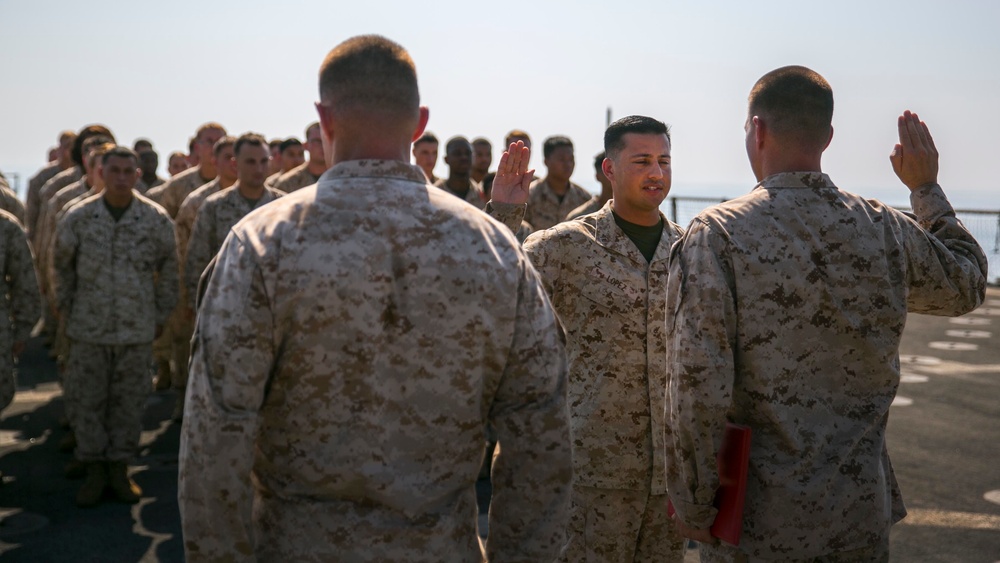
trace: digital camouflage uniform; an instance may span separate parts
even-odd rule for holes
[[[117,222],[106,207],[103,196],[96,195],[74,206],[60,222],[54,249],[58,303],[64,318],[70,349],[65,378],[65,398],[76,405],[69,410],[78,445],[76,455],[80,461],[123,461],[133,455],[138,442],[145,399],[149,392],[148,370],[151,343],[157,326],[165,322],[176,301],[178,286],[173,224],[162,209],[141,195],[136,195],[122,217]]]
[[[610,201],[596,214],[531,234],[523,246],[539,273],[566,332],[569,367],[568,399],[573,431],[574,502],[569,545],[564,561],[682,561],[685,546],[666,515],[666,484],[664,476],[663,401],[666,384],[665,295],[670,245],[682,234],[681,228],[662,217],[664,232],[650,263],[631,240],[615,223]],[[517,214],[503,214],[504,210],[521,207],[499,204],[499,214],[508,226],[517,226]]]
[[[481,561],[475,488],[488,422],[496,428],[503,448],[493,465],[493,496],[486,553],[491,561],[552,561],[563,546],[569,506],[571,448],[565,398],[565,353],[558,323],[533,268],[507,229],[450,195],[428,185],[421,169],[401,162],[372,160],[338,163],[318,183],[253,212],[236,225],[217,256],[199,312],[180,453],[179,499],[188,561],[255,559],[265,561]]]
[[[260,199],[253,205],[239,193],[238,184],[207,197],[197,212],[197,217],[188,244],[185,257],[183,282],[188,295],[196,296],[200,278],[206,267],[215,256],[232,227],[254,209],[267,204],[284,195],[272,189],[265,187]]]
[[[453,191],[448,187],[446,178],[439,178],[433,185],[463,200],[480,209],[483,209],[486,203],[485,197],[480,184],[472,180],[469,181],[469,187],[463,197]]]
[[[270,187],[285,193],[291,193],[300,189],[314,184],[318,181],[319,177],[312,174],[308,168],[308,161],[284,174],[275,182]]]
[[[0,409],[6,407],[13,399],[15,392],[14,368],[11,351],[14,343],[27,340],[41,312],[40,296],[37,283],[34,264],[24,228],[14,216],[4,211],[0,211]]]
[[[35,228],[40,211],[40,191],[43,185],[62,170],[58,161],[52,161],[45,166],[29,180],[25,203],[26,213],[26,222],[25,226],[28,232],[29,239]]]
[[[567,191],[561,200],[552,190],[548,184],[546,178],[533,183],[529,189],[527,205],[523,219],[529,223],[534,231],[540,231],[551,227],[565,220],[568,214],[591,198],[591,194],[581,187],[571,182]]]
[[[82,167],[78,166],[74,166],[56,174],[39,189],[38,201],[39,209],[39,215],[36,220],[36,227],[42,221],[46,212],[47,202],[60,190],[80,180],[84,176]],[[33,232],[31,241],[34,248],[38,248],[38,242],[37,233]]]
[[[219,177],[195,190],[184,199],[175,218],[175,237],[177,242],[180,286],[178,303],[168,322],[168,328],[164,331],[165,337],[154,342],[154,354],[158,359],[174,357],[174,371],[172,375],[172,386],[176,389],[185,389],[188,376],[188,367],[190,356],[190,343],[194,329],[194,296],[189,296],[184,282],[186,254],[187,247],[198,211],[207,197],[221,190]]]
[[[857,561],[882,557],[891,525],[906,515],[884,441],[887,418],[900,379],[898,349],[908,311],[940,315],[958,315],[972,310],[984,299],[987,263],[981,248],[957,219],[940,186],[928,184],[910,194],[917,221],[878,202],[840,191],[824,173],[802,172],[771,175],[746,196],[712,207],[697,216],[672,253],[667,309],[668,329],[668,487],[680,519],[693,528],[708,528],[717,513],[712,504],[718,484],[716,456],[726,420],[750,426],[753,434],[740,553],[751,558],[803,560],[860,549]],[[712,557],[736,556],[733,549],[701,546]]]
[[[201,176],[202,166],[197,166],[179,173],[160,185],[149,190],[146,196],[163,207],[172,220],[176,216],[182,203],[186,197],[198,188],[210,182],[213,178],[205,179]]]
[[[589,200],[572,211],[567,215],[566,220],[572,220],[588,214],[593,213],[601,209],[604,205],[601,201],[601,195],[596,195]]]

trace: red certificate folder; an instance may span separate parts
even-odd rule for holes
[[[727,423],[717,460],[720,485],[713,504],[718,511],[716,518],[710,528],[710,533],[721,541],[738,547],[742,529],[744,506],[746,491],[751,440],[751,430],[749,426]],[[672,504],[668,507],[669,515],[675,514]]]

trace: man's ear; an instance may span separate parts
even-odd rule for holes
[[[758,149],[763,146],[765,140],[765,136],[769,131],[768,125],[758,116],[753,116],[752,119],[754,125],[755,143]]]
[[[321,133],[321,140],[323,148],[323,154],[328,165],[333,162],[333,148],[335,132],[333,113],[332,109],[322,104],[322,102],[316,102],[315,106],[318,114]]]
[[[416,129],[412,137],[411,142],[415,141],[420,138],[421,135],[423,135],[429,119],[429,109],[425,106],[421,106],[419,109],[420,114],[418,124]]]
[[[614,183],[614,170],[613,161],[609,158],[606,157],[603,161],[601,166],[604,174],[610,182]]]

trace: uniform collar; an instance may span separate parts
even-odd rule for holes
[[[837,188],[826,173],[819,172],[784,172],[771,175],[767,177],[753,189],[762,188],[766,189],[773,188]]]
[[[612,251],[625,256],[640,264],[647,264],[645,257],[641,254],[635,244],[615,222],[612,210],[613,200],[609,200],[595,215],[596,239],[598,243]],[[669,249],[672,243],[674,233],[670,223],[660,211],[662,222],[663,234],[657,247],[651,264],[661,260],[666,260],[669,256]]]
[[[341,162],[328,169],[320,178],[320,182],[342,178],[389,177],[404,179],[422,184],[427,184],[427,178],[419,167],[402,161],[370,159],[371,160],[356,160]]]

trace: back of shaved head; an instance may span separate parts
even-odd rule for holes
[[[378,35],[364,35],[348,39],[331,50],[322,63],[319,74],[319,91],[321,103],[341,115],[360,113],[400,119],[419,119],[419,94],[414,62],[406,50],[397,43]]]

